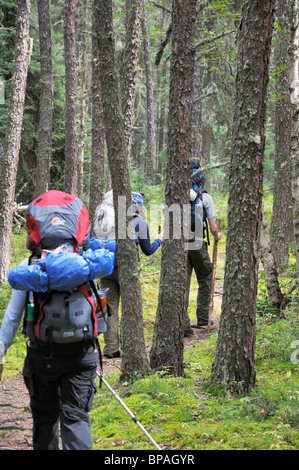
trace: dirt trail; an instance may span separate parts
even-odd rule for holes
[[[31,413],[29,407],[29,396],[23,380],[22,373],[11,378],[5,378],[0,383],[0,451],[9,450],[32,450],[32,422]],[[120,363],[121,359],[103,360],[103,371],[105,375],[120,369]],[[206,329],[194,329],[194,333],[191,337],[185,338],[185,346],[187,347],[197,341],[205,338],[208,333]],[[213,317],[216,326],[219,320],[214,316]]]

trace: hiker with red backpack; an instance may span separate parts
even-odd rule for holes
[[[5,313],[0,332],[0,380],[3,369],[3,357],[12,343],[25,311],[23,326],[23,332],[29,339],[27,343],[27,353],[23,370],[24,380],[30,394],[30,407],[33,418],[33,450],[59,450],[59,425],[63,450],[90,450],[92,446],[89,414],[96,389],[95,380],[100,354],[97,338],[104,313],[102,298],[93,281],[95,274],[99,277],[108,275],[113,271],[114,255],[105,249],[89,252],[87,236],[90,226],[87,210],[79,198],[60,191],[49,191],[33,201],[28,207],[26,213],[26,221],[28,234],[27,247],[33,252],[29,258],[21,262],[20,266],[11,270],[12,283],[17,282],[18,274],[22,274],[26,287],[18,284],[18,289],[13,288],[11,298]],[[53,272],[55,263],[60,260],[65,261],[65,268]],[[35,280],[35,275],[40,280],[33,285],[38,291],[28,291],[28,285]],[[76,286],[71,283],[74,278],[80,285]]]

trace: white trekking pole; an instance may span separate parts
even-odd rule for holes
[[[99,367],[99,372],[97,369],[97,375],[98,375],[100,379],[122,406],[132,419],[139,427],[147,437],[150,440],[157,450],[162,450],[159,446],[142,425],[137,419],[133,412],[129,409],[126,405],[107,382],[104,378],[101,370]]]

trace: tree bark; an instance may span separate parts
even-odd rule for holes
[[[69,193],[74,194],[77,190],[78,159],[77,138],[77,85],[78,81],[77,74],[77,52],[76,39],[75,0],[65,0],[64,9],[64,43],[65,65],[65,82],[66,94],[65,117],[65,175],[64,190]]]
[[[202,158],[202,107],[200,98],[202,94],[201,71],[201,66],[199,58],[195,62],[194,74],[193,93],[193,104],[192,127],[193,138],[192,151],[192,158],[196,160],[201,164]],[[199,42],[201,38],[201,27],[202,11],[199,7],[201,3],[201,0],[197,0],[197,25],[196,30],[195,39]],[[197,57],[200,53],[200,50],[198,48],[196,53]]]
[[[278,270],[281,266],[288,267],[289,261],[289,245],[291,233],[292,220],[290,214],[290,209],[292,202],[291,175],[290,168],[290,150],[291,128],[291,110],[289,90],[289,58],[288,56],[289,42],[288,34],[277,32],[278,36],[274,48],[274,67],[280,67],[276,81],[276,85],[277,95],[282,96],[275,104],[275,156],[274,179],[273,202],[273,208],[270,233],[271,247]],[[277,21],[280,28],[284,31],[288,31],[290,23],[290,7],[289,3],[282,0],[278,0],[277,5]]]
[[[31,4],[31,0],[18,0],[18,6],[16,24],[15,55],[14,69],[11,84],[10,102],[3,148],[0,148],[0,168],[1,172],[0,191],[1,210],[0,211],[0,246],[1,250],[0,265],[0,282],[6,281],[10,262],[10,242],[12,226],[15,191],[16,176],[19,158],[25,97],[28,66],[30,51],[30,40],[29,36],[30,24]]]
[[[113,27],[112,0],[95,0],[95,6],[98,10],[98,37],[100,65],[99,70],[101,82],[105,126],[109,165],[111,174],[115,211],[118,258],[119,279],[122,304],[121,334],[122,350],[121,380],[129,380],[137,373],[144,373],[148,371],[148,366],[143,329],[142,304],[141,289],[138,271],[137,253],[134,234],[132,232],[123,239],[120,232],[121,222],[121,215],[125,217],[125,229],[129,229],[128,223],[132,223],[132,219],[126,217],[131,203],[131,187],[129,175],[128,152],[125,137],[125,127],[118,94],[118,84],[115,57]],[[118,196],[125,198],[125,204],[122,206]]]
[[[296,283],[299,287],[299,56],[298,52],[299,48],[299,4],[298,0],[292,0],[292,13],[291,36],[292,46],[290,49],[291,60],[290,83],[292,123],[291,146],[291,151],[290,162],[292,182],[292,204],[293,216],[294,236],[295,246],[296,268]]]
[[[80,126],[78,148],[78,185],[77,194],[83,201],[84,195],[84,165],[85,143],[85,122],[86,102],[87,68],[87,33],[86,33],[88,26],[88,11],[87,0],[83,0],[85,1],[80,6],[82,27],[81,38],[81,43],[80,72],[80,88],[81,92],[80,101]]]
[[[52,149],[52,134],[53,112],[53,89],[52,66],[52,53],[51,30],[50,11],[49,0],[38,0],[38,7],[39,29],[40,53],[40,65],[41,69],[40,76],[40,89],[39,112],[39,124],[37,150],[37,162],[35,184],[35,197],[48,191],[50,180],[50,172]]]
[[[92,117],[92,152],[90,174],[89,205],[89,210],[90,220],[93,220],[97,207],[100,203],[102,201],[104,189],[105,153],[105,132],[103,116],[101,85],[99,75],[99,54],[97,40],[96,36],[97,34],[98,17],[97,19],[98,9],[94,7],[94,2],[93,0],[92,29],[93,33],[92,38]]]
[[[149,179],[152,184],[154,183],[155,161],[155,139],[154,116],[154,108],[153,80],[152,69],[151,56],[150,43],[148,29],[148,24],[147,20],[145,4],[144,4],[143,8],[141,25],[142,23],[142,29],[144,49],[144,53],[146,76],[146,84],[147,96],[146,100],[147,104],[147,146],[146,169],[146,173]]]
[[[238,46],[235,108],[233,128],[230,174],[230,187],[228,217],[227,257],[226,261],[223,300],[216,354],[212,370],[212,380],[228,389],[233,393],[247,392],[255,383],[255,326],[259,257],[259,241],[261,213],[266,114],[267,88],[269,77],[269,68],[275,1],[246,0],[242,10],[242,20],[239,31]]]
[[[122,56],[120,75],[121,79],[120,86],[120,92],[121,106],[124,119],[125,129],[125,135],[128,152],[128,162],[130,167],[133,125],[134,120],[136,83],[137,69],[139,54],[140,38],[141,16],[141,0],[126,0],[126,32],[125,47]]]
[[[176,376],[184,376],[183,359],[184,336],[182,324],[185,293],[186,261],[186,250],[183,229],[183,220],[184,206],[189,200],[190,172],[190,159],[192,143],[191,128],[192,106],[192,91],[194,64],[195,9],[196,0],[178,0],[173,3],[172,51],[170,69],[170,89],[168,135],[168,157],[166,173],[165,194],[165,203],[167,208],[174,204],[178,209],[179,222],[181,223],[181,232],[179,237],[174,233],[177,229],[175,217],[170,212],[169,223],[169,236],[165,236],[166,232],[164,226],[164,240],[162,246],[162,255],[158,307],[154,330],[150,364],[153,369],[160,369],[164,367],[172,374]]]
[[[271,249],[270,239],[267,221],[263,206],[262,208],[261,233],[260,242],[260,246],[262,255],[262,259],[264,268],[266,285],[269,299],[271,304],[271,307],[279,312],[284,306],[284,297],[280,288],[278,277],[278,272],[276,266],[275,259]]]

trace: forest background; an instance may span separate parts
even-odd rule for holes
[[[216,346],[216,337],[207,338],[203,345],[193,344],[185,353],[185,360],[188,365],[188,386],[181,379],[140,379],[133,385],[124,383],[138,403],[138,410],[146,420],[149,407],[153,408],[149,422],[169,448],[196,448],[199,435],[205,448],[296,448],[296,384],[297,362],[293,354],[298,332],[298,297],[295,281],[295,247],[292,223],[291,177],[288,169],[290,129],[289,76],[288,50],[290,43],[291,10],[288,3],[279,1],[274,25],[268,98],[268,112],[263,183],[264,207],[270,229],[271,251],[277,256],[275,265],[280,288],[287,305],[278,305],[270,298],[265,269],[260,268],[257,312],[262,325],[256,355],[261,367],[261,388],[256,388],[252,395],[235,402],[223,392],[198,389],[210,369]],[[195,101],[200,107],[199,138],[196,148],[205,170],[206,189],[213,195],[221,223],[222,234],[221,251],[225,252],[229,182],[229,164],[231,159],[237,48],[236,33],[241,19],[242,1],[223,1],[202,2],[200,36],[195,42],[199,51],[199,94]],[[142,32],[136,74],[136,91],[130,163],[130,179],[132,190],[144,192],[146,206],[164,201],[167,155],[167,125],[171,44],[171,1],[146,2],[146,27]],[[94,96],[92,40],[92,5],[87,1],[76,4],[78,76],[77,99],[77,151],[78,159],[76,191],[89,209],[92,219],[95,204],[111,186],[107,150],[102,153],[102,172],[97,173],[93,164],[93,139],[92,108]],[[25,234],[22,212],[16,208],[25,205],[37,195],[42,177],[37,171],[39,159],[48,152],[39,148],[39,118],[41,114],[41,61],[39,43],[39,26],[37,2],[33,1],[30,27],[31,47],[26,90],[22,137],[17,170],[12,247],[12,264],[18,263]],[[53,86],[53,119],[49,189],[65,189],[66,149],[66,90],[64,48],[64,2],[57,1],[50,4],[52,32]],[[0,73],[2,95],[0,122],[0,141],[4,140],[7,122],[14,49],[17,2],[2,1],[0,16]],[[160,258],[158,254],[151,260],[142,260],[140,267],[147,280],[141,283],[145,314],[145,339],[151,342],[157,298],[157,273],[160,269]],[[127,424],[121,424],[121,430],[110,429],[120,418],[111,412],[107,416],[107,426],[103,436],[95,438],[95,446],[130,448],[132,444],[125,439]],[[119,68],[123,63],[123,53],[126,42],[126,12],[131,2],[117,2],[113,3],[116,52]],[[178,400],[178,414],[172,416],[169,429],[164,422],[174,400]],[[93,416],[96,430],[98,416],[104,418],[100,399]],[[1,290],[4,314],[9,290],[3,283]],[[177,423],[188,430],[185,444]],[[238,420],[244,424],[244,415],[247,421],[246,426],[235,426]],[[142,440],[140,435],[135,438],[137,448]],[[174,392],[184,388],[183,398]],[[253,437],[248,440],[248,422]],[[223,412],[217,424],[215,414]],[[149,282],[154,295],[148,296]],[[269,392],[274,381],[277,388]],[[271,372],[265,372],[271,362]],[[22,358],[23,350],[16,355]],[[172,391],[174,380],[177,388]]]

